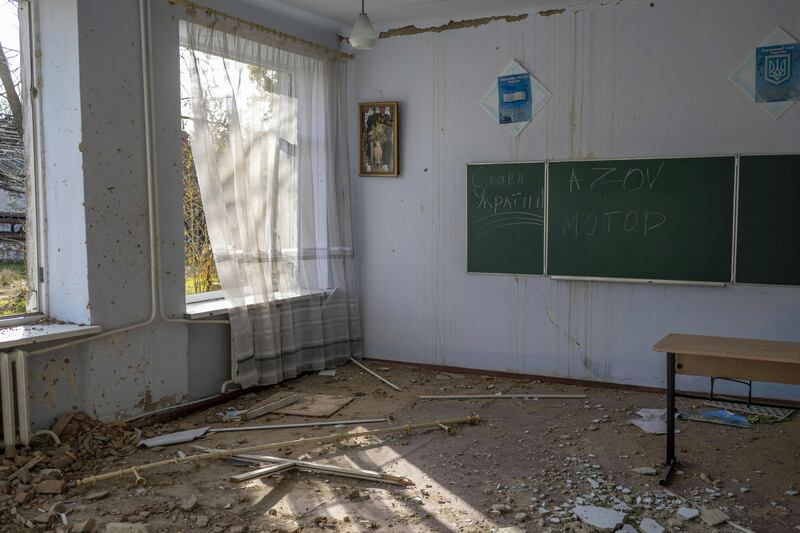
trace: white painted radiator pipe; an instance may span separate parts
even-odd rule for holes
[[[18,432],[20,443],[27,446],[34,435],[49,435],[57,445],[61,444],[59,437],[50,430],[41,430],[31,433],[30,428],[30,417],[27,394],[28,388],[28,376],[26,364],[26,354],[18,348],[9,352],[0,352],[0,397],[3,426],[3,440],[0,444],[5,450],[7,455],[16,445]]]

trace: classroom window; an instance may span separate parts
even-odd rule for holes
[[[0,317],[34,314],[40,312],[40,280],[36,228],[36,192],[37,188],[35,166],[33,105],[28,96],[31,92],[25,90],[26,80],[32,79],[26,73],[31,71],[29,48],[20,35],[28,35],[29,15],[28,2],[0,1]]]
[[[195,137],[194,132],[197,121],[203,121],[210,132],[211,146],[203,147],[207,150],[235,158],[238,150],[231,143],[231,118],[238,107],[246,106],[248,113],[252,110],[253,122],[259,122],[257,129],[262,132],[278,130],[277,121],[296,121],[296,117],[274,116],[272,101],[277,95],[291,93],[292,77],[291,73],[234,59],[181,46],[180,50],[181,80],[181,143],[182,175],[184,188],[183,207],[184,212],[185,288],[188,303],[222,298],[222,285],[215,261],[195,159],[196,152],[192,148]],[[192,83],[189,71],[191,61],[201,62],[205,108],[204,116],[197,116],[192,105]],[[281,142],[281,149],[291,153],[294,147],[289,142]],[[264,224],[270,225],[271,220],[263,220]],[[235,79],[231,80],[233,70]],[[223,179],[235,179],[231,176]]]

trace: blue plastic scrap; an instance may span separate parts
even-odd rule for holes
[[[726,425],[748,428],[752,428],[752,425],[745,416],[728,411],[724,409],[711,409],[713,410],[694,411],[686,413],[681,413],[681,417],[690,420],[702,421]]]

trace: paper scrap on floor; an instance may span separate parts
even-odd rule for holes
[[[222,412],[218,412],[217,415],[224,421],[237,421],[241,420],[241,415],[247,411],[238,410],[234,408],[230,408]]]
[[[638,427],[647,433],[659,435],[666,434],[667,430],[666,417],[666,409],[648,408],[643,408],[635,412],[640,418],[631,418],[630,423]],[[681,432],[676,429],[676,433]]]
[[[175,444],[190,442],[206,435],[210,428],[207,427],[200,428],[162,435],[146,439],[139,442],[137,446],[150,448]]]

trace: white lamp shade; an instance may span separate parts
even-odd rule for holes
[[[358,16],[349,37],[349,42],[352,47],[356,49],[372,49],[379,38],[369,19],[365,12],[358,15]]]

